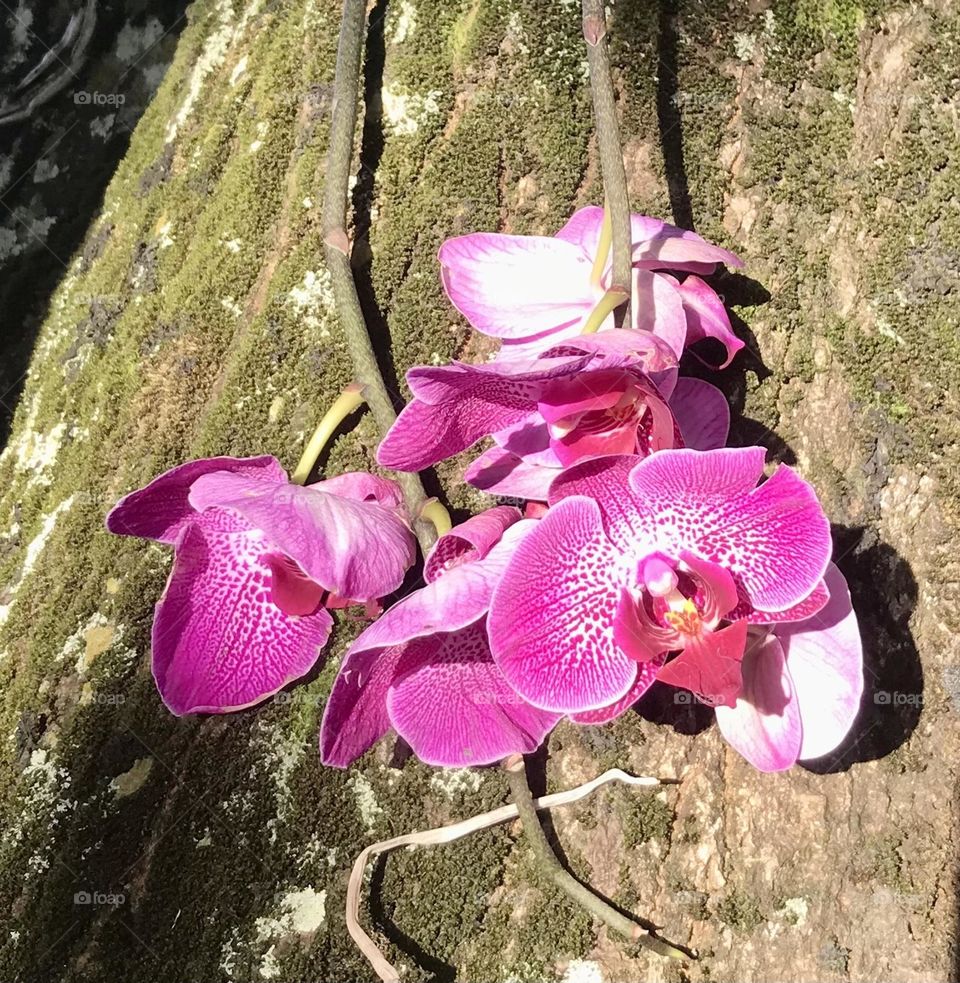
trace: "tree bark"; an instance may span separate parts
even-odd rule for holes
[[[135,132],[84,243],[53,293],[0,470],[0,725],[9,738],[0,757],[0,980],[370,980],[371,972],[347,939],[342,918],[347,871],[366,842],[498,806],[507,793],[499,771],[437,772],[381,746],[348,773],[320,768],[315,731],[340,655],[358,626],[341,623],[323,667],[308,683],[260,708],[222,718],[174,719],[162,708],[149,672],[149,623],[171,561],[167,550],[106,535],[102,518],[115,499],[173,464],[198,455],[275,453],[291,469],[309,433],[352,376],[324,265],[320,205],[340,4],[331,0],[196,0],[170,70]],[[709,714],[655,695],[607,728],[558,727],[541,762],[542,791],[568,787],[613,765],[683,781],[650,797],[611,789],[555,818],[555,841],[575,874],[612,901],[661,925],[663,936],[702,953],[684,972],[689,980],[946,980],[954,977],[960,598],[957,551],[960,264],[954,59],[960,28],[956,4],[622,3],[613,4],[608,30],[633,208],[686,225],[742,254],[746,269],[716,279],[750,349],[718,378],[735,408],[737,443],[761,443],[815,483],[835,526],[837,562],[850,580],[867,650],[867,692],[855,732],[835,757],[780,775],[759,775],[723,743]],[[578,3],[382,0],[370,9],[353,202],[354,267],[379,360],[396,395],[407,367],[484,351],[442,295],[435,252],[445,237],[478,229],[552,234],[577,205],[602,202]],[[625,951],[533,873],[516,829],[491,830],[449,847],[391,857],[371,878],[372,922],[407,980],[666,979],[657,956]],[[327,473],[373,465],[374,427],[367,416],[328,453]],[[463,459],[440,467],[437,482],[451,506],[477,510],[491,501],[463,484]]]

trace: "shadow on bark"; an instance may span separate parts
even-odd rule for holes
[[[0,347],[0,448],[5,446],[39,330],[46,319],[51,298],[100,209],[107,184],[127,150],[133,130],[148,105],[168,63],[185,20],[186,0],[163,0],[148,5],[137,0],[99,2],[92,36],[83,49],[84,62],[70,63],[59,46],[70,33],[72,5],[27,2],[16,19],[29,43],[18,49],[14,35],[4,31],[0,45],[0,63],[18,65],[18,76],[6,79],[0,100],[8,111],[15,103],[20,109],[0,131],[5,161],[12,165],[0,188],[0,308],[5,314]],[[89,298],[91,331],[101,330],[104,310],[109,313],[112,298]],[[63,87],[43,97],[44,81],[51,70],[67,74]],[[109,226],[99,243],[96,235],[86,239],[91,261],[109,236]]]

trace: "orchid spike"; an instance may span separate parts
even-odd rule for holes
[[[366,604],[397,589],[414,557],[414,540],[403,511],[399,489],[393,482],[364,473],[347,474],[305,487],[291,484],[276,458],[266,456],[246,459],[222,457],[195,461],[176,467],[120,500],[107,517],[107,528],[114,533],[152,539],[175,547],[176,559],[164,592],[156,608],[152,636],[153,673],[163,701],[174,714],[228,712],[257,704],[312,669],[334,623],[326,608],[340,606],[346,598]]]
[[[742,664],[749,626],[809,617],[827,602],[822,582],[831,549],[829,524],[811,486],[783,465],[758,487],[764,465],[763,447],[706,451],[665,450],[641,460],[634,456],[601,457],[566,470],[551,486],[549,512],[517,548],[491,601],[489,629],[493,656],[510,685],[536,707],[575,715],[582,722],[599,722],[625,710],[657,679],[692,690],[708,704],[734,706],[743,691]]]
[[[429,764],[451,767],[493,763],[512,753],[533,752],[561,716],[531,706],[510,687],[492,659],[487,638],[486,616],[491,594],[515,548],[537,523],[521,519],[518,509],[500,505],[470,519],[440,538],[425,562],[426,586],[399,601],[359,636],[346,653],[325,711],[320,736],[322,760],[327,764],[345,768],[394,727],[421,760]]]
[[[602,247],[603,208],[591,206],[578,210],[555,236],[521,236],[479,232],[446,240],[439,252],[443,285],[451,301],[477,331],[503,340],[502,354],[534,354],[586,331],[613,328],[615,299],[610,297],[610,262],[597,263]],[[743,266],[738,257],[692,233],[650,217],[634,214],[631,221],[633,273],[630,328],[650,331],[665,340],[679,357],[685,348],[709,337],[718,340],[726,349],[725,367],[744,344],[733,332],[723,303],[701,276],[712,273],[718,265]]]

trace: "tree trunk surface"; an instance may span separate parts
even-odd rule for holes
[[[654,697],[606,728],[558,727],[533,767],[543,792],[564,789],[611,767],[681,780],[652,793],[613,787],[552,816],[552,834],[571,869],[605,896],[701,954],[684,968],[625,948],[538,877],[515,825],[487,831],[452,845],[401,853],[374,867],[363,917],[408,981],[948,981],[955,975],[960,591],[957,524],[960,477],[960,126],[957,101],[960,16],[956,4],[828,0],[648,3],[616,0],[612,42],[632,204],[738,251],[746,269],[716,279],[749,349],[720,377],[736,414],[735,443],[760,443],[815,483],[835,527],[836,556],[851,585],[865,640],[867,692],[854,732],[835,756],[779,775],[758,774],[722,741],[709,713]],[[274,453],[291,469],[313,427],[351,375],[322,259],[319,217],[339,10],[334,0],[195,0],[168,72],[137,127],[87,235],[50,298],[0,471],[0,913],[0,980],[369,981],[374,976],[344,930],[345,879],[356,855],[372,840],[463,818],[503,803],[507,784],[499,770],[436,771],[404,757],[388,739],[348,772],[321,768],[316,743],[319,718],[343,648],[359,627],[345,620],[313,678],[259,708],[225,717],[175,719],[162,706],[149,671],[149,623],[171,562],[169,549],[107,535],[103,515],[118,497],[188,457]],[[435,252],[445,237],[478,229],[552,234],[576,206],[602,200],[577,3],[528,0],[382,0],[371,7],[353,205],[356,267],[364,304],[393,391],[408,367],[484,351],[442,295]],[[329,451],[326,472],[370,466],[377,436],[366,416]],[[463,484],[461,459],[439,468],[439,482],[454,508],[477,510],[491,501]]]

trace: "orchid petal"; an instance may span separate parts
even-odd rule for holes
[[[588,316],[602,292],[590,282],[592,262],[577,246],[552,237],[503,235],[490,233],[476,233],[446,240],[438,252],[444,288],[453,304],[478,331],[495,337],[522,338],[578,323]]]
[[[113,507],[106,519],[107,529],[114,534],[138,536],[173,545],[187,523],[198,520],[198,515],[187,499],[191,486],[200,476],[213,472],[232,472],[258,481],[285,483],[288,477],[279,463],[272,455],[248,458],[218,457],[191,461],[170,469],[141,488],[126,495]],[[229,514],[219,511],[199,521],[206,527],[228,531],[246,528],[245,524]]]
[[[811,486],[783,464],[757,488],[750,487],[762,473],[765,451],[759,447],[701,452],[684,449],[662,451],[641,461],[629,476],[638,510],[637,523],[645,532],[638,546],[655,547],[675,556],[684,548],[726,568],[738,578],[753,606],[774,612],[788,609],[809,595],[824,575],[831,552],[830,526]]]
[[[571,714],[569,719],[573,722],[582,725],[601,725],[619,717],[634,705],[645,693],[656,680],[658,667],[663,663],[665,656],[658,656],[655,661],[636,665],[637,672],[635,681],[626,695],[613,703],[600,709]]]
[[[629,575],[613,545],[603,533],[599,508],[589,499],[574,496],[551,509],[517,547],[493,595],[488,623],[492,654],[512,688],[536,707],[565,713],[599,709],[623,697],[633,684],[636,676],[635,664],[614,644],[612,627],[621,589]]]
[[[747,638],[747,621],[741,620],[717,630],[705,632],[688,640],[681,653],[662,667],[658,674],[658,681],[689,690],[710,706],[733,706],[743,687],[741,669]]]
[[[519,509],[504,505],[491,508],[460,523],[438,539],[428,555],[424,565],[424,579],[428,582],[435,580],[446,570],[456,565],[485,558],[493,547],[500,541],[505,530],[522,518]]]
[[[692,377],[685,377],[678,379],[668,405],[678,423],[685,447],[702,451],[711,450],[725,446],[729,434],[730,414],[729,404],[721,391],[709,383]]]
[[[199,477],[190,490],[190,503],[200,511],[212,507],[232,509],[265,535],[275,547],[295,560],[307,575],[327,589],[344,597],[360,600],[383,596],[398,588],[414,558],[414,541],[410,529],[393,508],[386,508],[372,501],[357,501],[319,490],[314,486],[270,485],[224,471]]]
[[[728,366],[738,351],[744,347],[744,342],[733,333],[728,314],[723,303],[712,288],[697,276],[688,276],[678,289],[681,297],[686,318],[686,343],[691,345],[705,338],[714,338],[724,345],[726,352],[726,360],[714,368],[722,369]]]
[[[743,660],[743,690],[733,707],[721,706],[716,707],[716,717],[719,728],[724,737],[740,754],[762,772],[782,771],[795,763],[800,749],[802,730],[799,707],[790,673],[780,644],[774,636],[767,636],[765,640],[751,646]]]
[[[216,532],[191,523],[184,527],[176,544],[176,560],[162,598],[157,606],[152,635],[153,672],[163,701],[174,714],[227,712],[256,704],[309,671],[316,662],[332,626],[332,617],[322,607],[302,618],[285,613],[271,600],[273,576],[267,557],[268,545],[259,532]]]
[[[671,349],[678,359],[683,353],[688,337],[688,319],[684,309],[683,298],[677,281],[670,275],[635,269],[633,273],[633,295],[631,307],[632,327],[636,330],[648,332],[663,340]]]
[[[386,648],[364,647],[362,634],[346,652],[325,708],[320,729],[320,750],[322,764],[345,769],[384,736],[392,726],[386,707],[386,696],[395,676],[397,662],[408,648],[415,649],[425,659],[440,647],[439,637],[433,636],[418,639],[408,645],[402,644]]]
[[[561,716],[531,707],[509,687],[492,658],[483,621],[478,621],[455,633],[441,636],[440,646],[421,649],[409,644],[396,665],[395,679],[387,694],[387,709],[393,725],[422,761],[444,768],[490,764],[514,753],[525,754],[536,749]]]
[[[469,465],[464,475],[466,481],[475,487],[494,495],[545,501],[552,481],[560,473],[559,469],[532,464],[500,447],[491,447]]]
[[[803,737],[798,757],[803,760],[818,758],[834,750],[848,733],[858,712],[863,690],[862,644],[846,581],[836,566],[831,563],[824,578],[831,597],[826,607],[809,619],[776,627],[776,633],[785,654],[789,671],[793,681],[803,727]]]
[[[412,638],[459,630],[474,622],[487,611],[492,594],[519,542],[537,525],[536,520],[519,520],[506,529],[501,539],[483,559],[452,567],[421,589],[408,595],[392,606],[355,641],[353,647],[382,648],[403,643]]]
[[[271,569],[271,601],[286,614],[299,616],[311,614],[320,606],[324,592],[323,587],[308,577],[291,558],[281,553],[266,553],[264,559]]]

